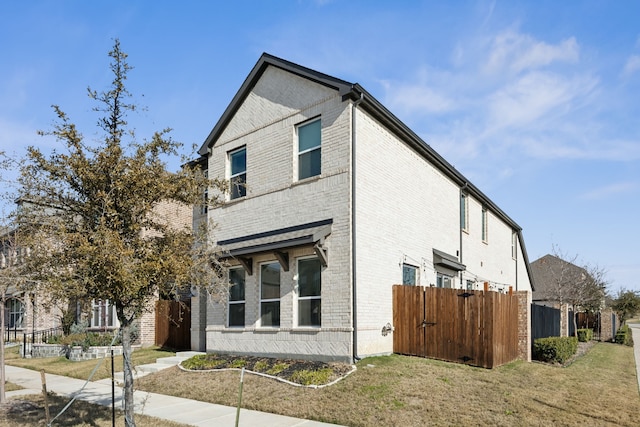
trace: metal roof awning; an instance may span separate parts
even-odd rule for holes
[[[450,270],[457,271],[462,271],[466,270],[466,266],[458,261],[457,257],[438,250],[433,248],[433,262],[435,266],[440,266]]]
[[[244,264],[250,265],[248,255],[266,252],[274,252],[282,265],[284,270],[288,271],[288,257],[281,251],[291,248],[308,245],[313,245],[316,253],[325,267],[327,262],[327,251],[324,245],[324,239],[331,233],[332,219],[328,219],[260,233],[218,241],[217,243],[223,258],[237,258]]]

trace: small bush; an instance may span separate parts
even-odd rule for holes
[[[269,364],[265,361],[259,361],[255,363],[253,367],[253,371],[258,372],[263,372],[268,368]]]
[[[567,361],[570,357],[576,353],[578,344],[578,339],[575,337],[551,337],[547,338],[536,339],[534,342],[533,354],[535,359],[551,363],[559,363],[561,364]]]
[[[301,370],[297,371],[292,375],[291,380],[296,383],[304,385],[317,384],[326,384],[331,376],[333,371],[329,368],[325,368],[318,370]]]
[[[274,365],[271,369],[269,369],[266,373],[270,375],[277,375],[281,372],[288,368],[289,365],[285,363],[279,363]]]
[[[618,329],[616,333],[615,340],[616,343],[621,344],[628,346],[633,346],[633,342],[632,333],[628,325],[625,325]]]
[[[593,330],[591,329],[586,328],[584,329],[578,329],[577,332],[578,341],[581,342],[588,342],[592,340],[593,338]]]
[[[213,369],[224,362],[223,360],[219,360],[211,359],[208,355],[204,354],[194,356],[182,362],[182,366],[186,369],[195,370],[202,370]]]

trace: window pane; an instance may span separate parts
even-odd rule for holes
[[[314,147],[319,147],[321,144],[321,120],[317,120],[311,123],[298,127],[298,141],[299,145],[298,150],[300,152],[310,149]]]
[[[280,299],[280,263],[261,264],[261,299]]]
[[[246,174],[242,174],[231,178],[230,183],[230,198],[233,199],[246,196]]]
[[[298,310],[299,315],[298,324],[300,326],[321,326],[321,299],[309,299],[307,300],[300,300]]]
[[[231,172],[231,176],[241,173],[246,172],[246,149],[241,149],[230,154]]]
[[[229,304],[229,326],[245,326],[245,303],[237,303],[235,304]]]
[[[298,265],[298,277],[299,295],[300,297],[315,296],[321,296],[321,265],[319,259],[306,259],[304,260],[299,260]]]
[[[408,265],[404,264],[406,265],[403,265],[403,280],[402,284],[405,285],[416,285],[417,268],[413,266]]]
[[[240,268],[229,269],[229,280],[231,284],[229,291],[229,301],[245,301],[245,273],[244,269]]]
[[[321,149],[315,149],[317,150],[310,151],[300,155],[299,158],[299,179],[303,179],[321,174]]]
[[[280,301],[275,301],[273,302],[265,302],[261,303],[261,326],[280,326]]]

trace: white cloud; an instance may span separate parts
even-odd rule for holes
[[[456,101],[446,93],[431,86],[418,83],[411,83],[407,84],[393,85],[388,82],[382,82],[387,92],[386,100],[389,105],[396,106],[406,111],[434,114],[448,112],[456,109]]]
[[[620,183],[615,183],[605,186],[593,189],[581,195],[580,198],[584,200],[600,200],[608,198],[611,196],[622,194],[627,194],[633,192],[637,190],[639,186],[637,182],[618,182]]]
[[[552,45],[535,39],[528,35],[518,33],[512,30],[507,30],[493,38],[485,70],[494,73],[509,70],[515,72],[519,72],[543,67],[557,61],[561,62],[576,63],[579,58],[579,47],[575,38],[571,37],[556,45]]]
[[[627,60],[622,72],[623,76],[629,76],[639,71],[640,71],[640,55],[631,55]]]

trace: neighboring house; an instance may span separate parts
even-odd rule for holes
[[[86,322],[88,329],[92,331],[108,331],[117,329],[119,324],[115,310],[115,305],[108,300],[72,301],[53,301],[46,291],[46,286],[40,286],[34,287],[35,291],[26,293],[19,290],[14,286],[8,286],[7,295],[5,321],[9,329],[24,333],[59,327],[63,324],[63,315],[68,311],[75,323]],[[157,205],[154,210],[155,219],[175,228],[190,228],[192,224],[192,215],[191,208],[177,203],[164,202]],[[143,314],[138,323],[139,342],[144,345],[155,345],[156,322],[155,301],[149,303],[148,311]],[[6,265],[12,251],[10,233],[6,231],[0,235],[0,241],[2,245],[2,255],[6,261],[2,265]],[[150,235],[156,234],[144,230],[143,233]],[[182,298],[188,298],[188,294]],[[18,247],[17,251],[23,250]]]
[[[573,322],[569,315],[569,310],[577,312],[586,311],[579,304],[572,306],[576,300],[586,300],[588,296],[596,299],[591,305],[599,306],[601,312],[605,305],[605,291],[601,290],[601,296],[595,293],[589,293],[595,286],[594,281],[587,270],[551,254],[547,254],[531,263],[530,267],[536,286],[532,294],[532,302],[537,305],[549,306],[560,310],[560,336],[571,335],[570,331],[573,327]],[[602,324],[611,330],[609,309],[604,317],[609,316]],[[598,304],[598,297],[601,302]]]
[[[192,347],[201,351],[345,361],[393,352],[393,338],[384,327],[392,321],[392,285],[399,284],[483,290],[486,282],[492,291],[532,291],[532,281],[521,228],[475,186],[358,84],[350,83],[266,54],[262,55],[198,152],[203,157],[197,160],[211,177],[226,177],[232,185],[224,205],[198,214],[210,217],[217,224],[211,236],[229,263],[229,300],[191,303],[204,309],[192,312]]]
[[[24,254],[24,249],[19,244],[17,230],[3,227],[0,231],[0,290],[4,291],[5,305],[5,327],[9,332],[8,338],[12,340],[22,338],[22,334],[35,330],[41,330],[55,328],[61,326],[61,311],[47,299],[26,287],[18,286],[11,277],[16,275],[8,270],[16,265]]]

